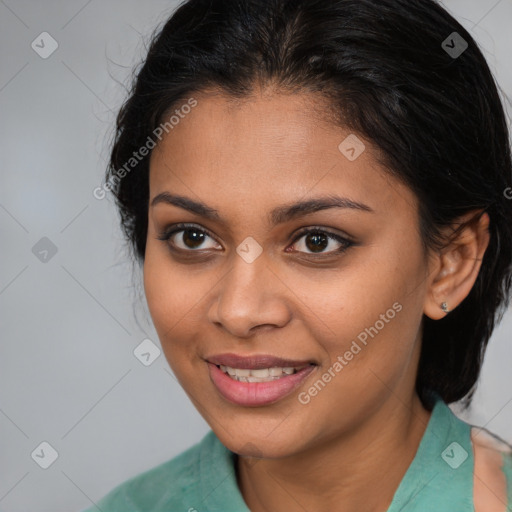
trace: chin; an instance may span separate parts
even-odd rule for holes
[[[231,451],[245,457],[252,457],[270,459],[276,459],[289,456],[296,452],[299,447],[300,436],[295,437],[289,430],[284,430],[279,434],[274,432],[269,435],[267,428],[263,431],[253,430],[250,434],[246,435],[242,434],[242,428],[240,435],[229,435],[223,428],[221,432],[215,431],[215,433],[224,446],[225,446]],[[235,427],[230,427],[230,432],[237,429]]]

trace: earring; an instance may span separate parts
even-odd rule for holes
[[[448,306],[446,302],[443,302],[441,305],[441,310],[442,308],[443,312],[447,313],[449,310],[448,311]]]

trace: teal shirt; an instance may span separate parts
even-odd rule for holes
[[[195,512],[250,512],[237,485],[235,467],[236,455],[221,444],[214,432],[210,430],[200,442],[168,461],[136,476],[117,486],[98,502],[98,508],[94,506],[83,512]],[[474,459],[470,436],[471,425],[458,418],[442,400],[437,398],[430,419],[415,456],[396,491],[388,512],[473,512],[473,473]],[[512,455],[502,452],[504,472],[506,476],[508,496],[507,511],[512,511]]]

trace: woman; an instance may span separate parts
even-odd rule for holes
[[[509,302],[512,276],[512,166],[508,128],[496,85],[483,55],[468,32],[434,0],[190,0],[182,4],[154,38],[130,95],[119,114],[105,190],[113,190],[127,239],[143,268],[146,300],[165,355],[181,385],[212,429],[201,442],[169,461],[119,485],[97,504],[102,511],[362,511],[507,511],[512,505],[512,448],[502,440],[457,418],[446,405],[461,400],[468,405],[474,392],[487,342]]]

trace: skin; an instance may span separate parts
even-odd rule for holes
[[[421,343],[421,322],[423,313],[435,319],[445,316],[439,305],[445,300],[452,310],[466,297],[475,281],[488,240],[486,213],[442,251],[424,254],[420,240],[417,201],[412,191],[386,173],[377,162],[377,150],[364,138],[366,149],[355,161],[349,161],[337,147],[352,132],[329,123],[319,98],[310,93],[287,95],[271,88],[258,90],[249,100],[236,101],[212,92],[196,94],[197,106],[168,133],[150,155],[150,201],[163,191],[186,196],[218,210],[226,225],[163,202],[149,207],[147,244],[144,267],[144,284],[149,309],[169,365],[191,400],[225,446],[238,454],[237,482],[250,511],[385,511],[417,450],[431,414],[422,404],[414,390]],[[210,379],[205,358],[225,351],[243,355],[262,354],[313,361],[319,365],[298,390],[276,403],[257,407],[241,407],[222,398]],[[365,204],[374,211],[332,208],[272,227],[267,224],[267,214],[276,206],[334,193]],[[397,302],[403,307],[322,390],[305,405],[298,401],[298,392],[307,391],[365,329],[371,326]],[[300,228],[318,226],[357,242],[340,254],[335,252],[342,244],[333,240],[316,254],[307,243],[308,235],[294,241]],[[170,251],[171,242],[157,239],[163,230],[179,222],[193,223],[211,233],[196,249],[179,231],[172,239],[184,255]],[[262,253],[249,265],[235,250],[250,235],[262,247]]]

